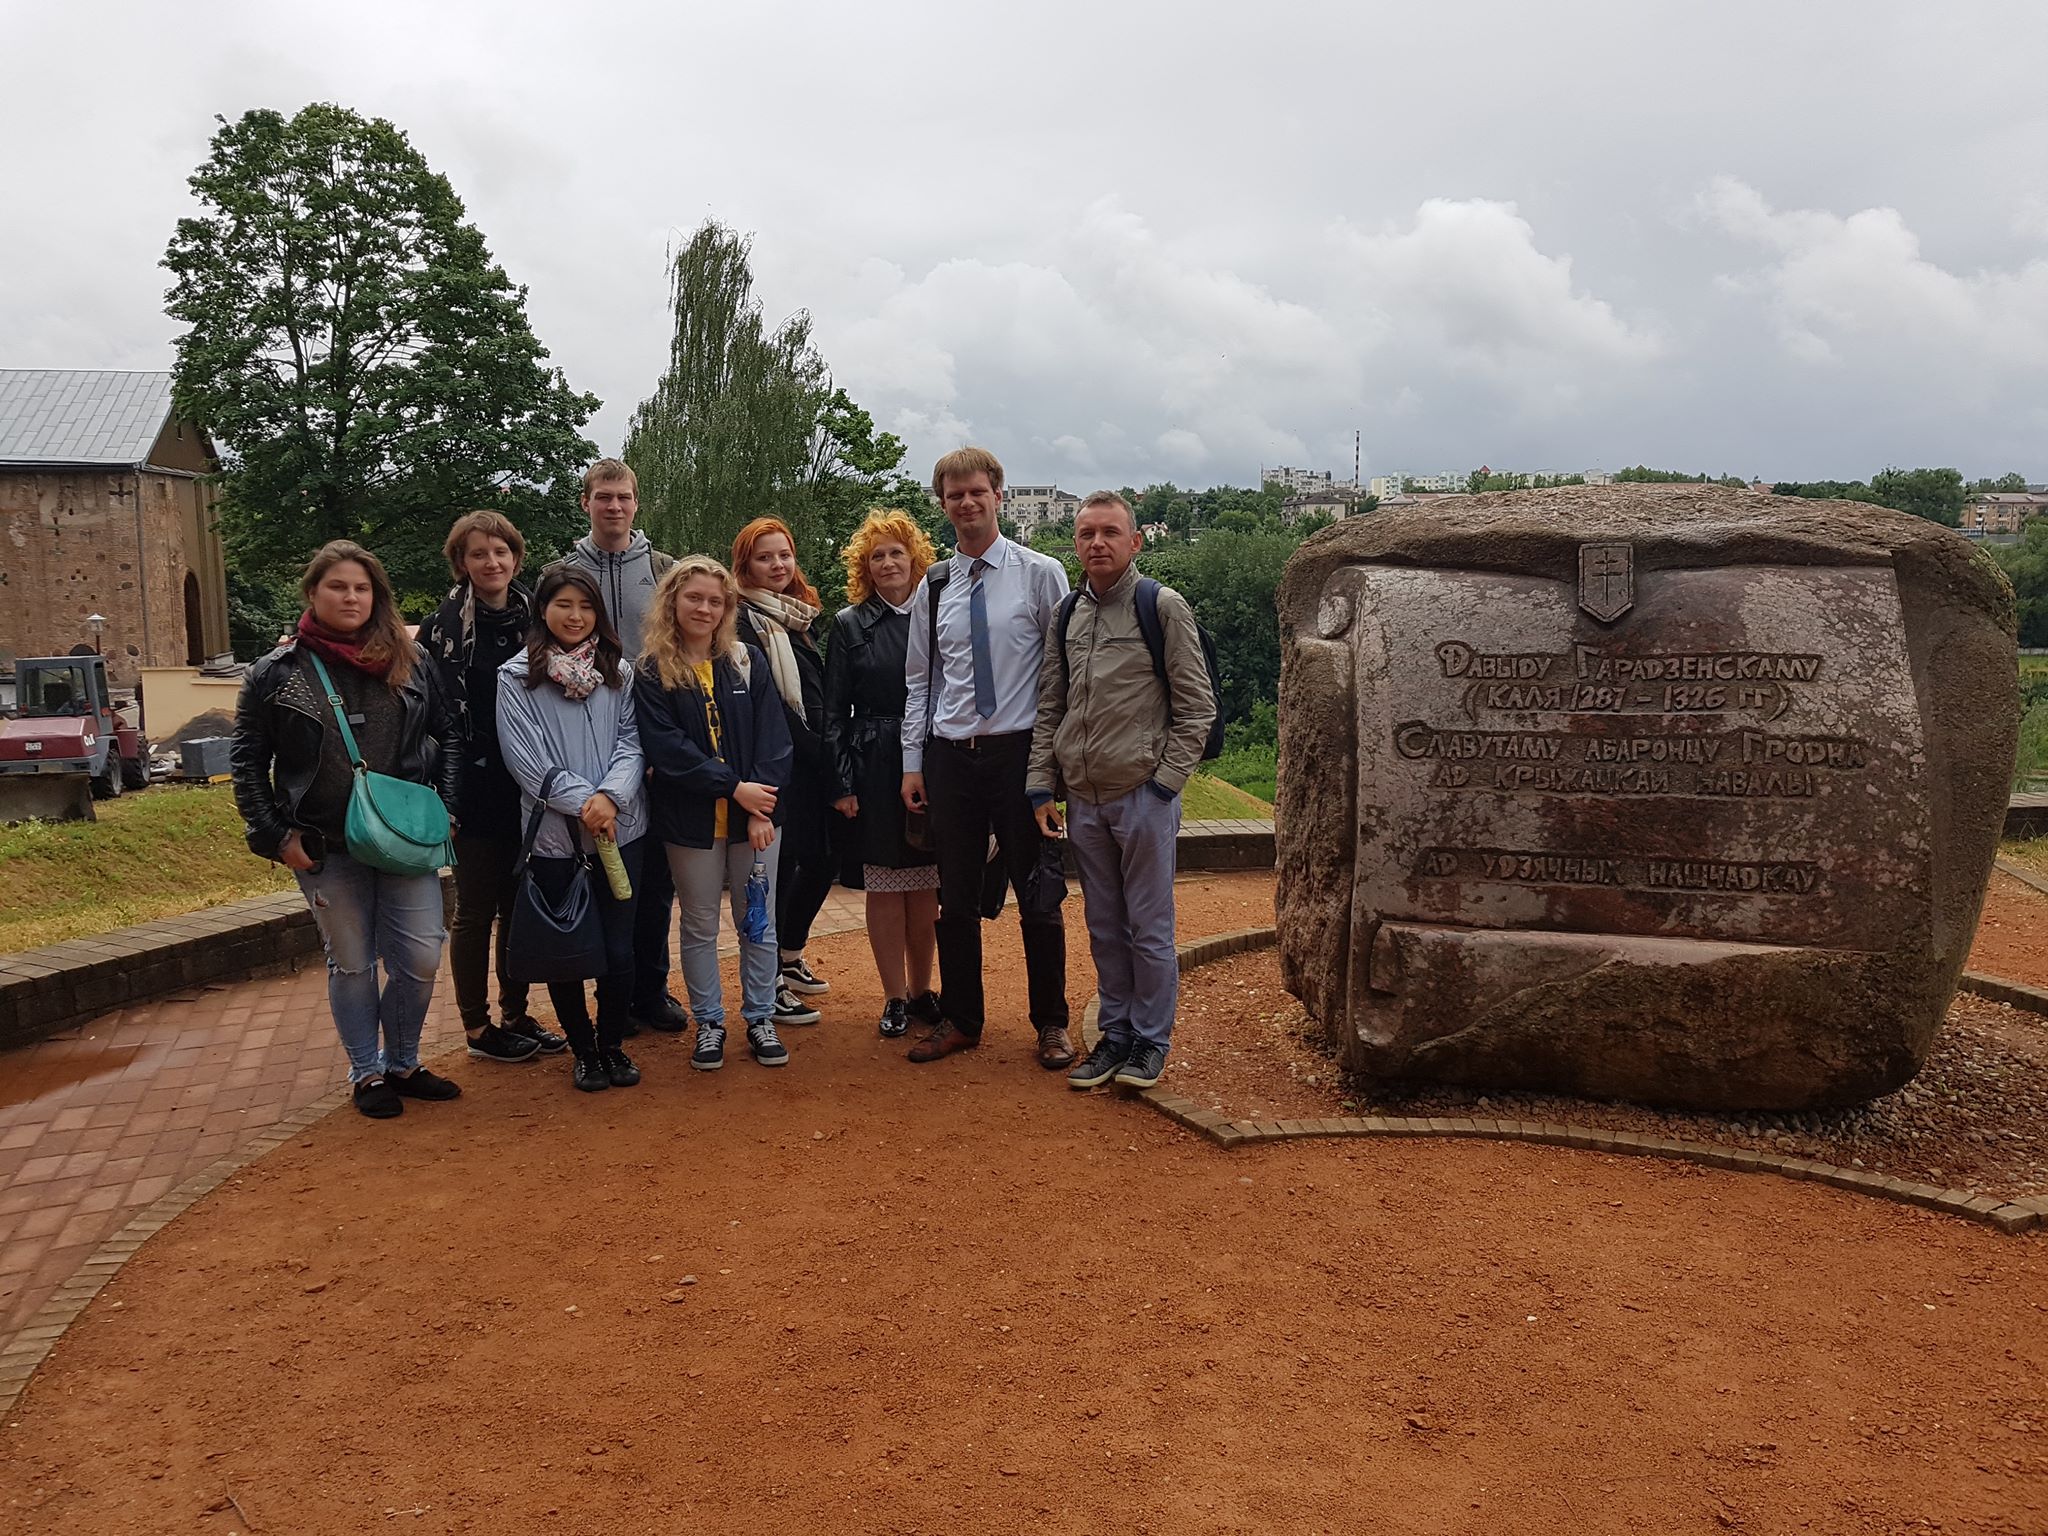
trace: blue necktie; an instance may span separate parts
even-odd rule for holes
[[[996,696],[989,640],[986,598],[981,576],[989,567],[986,561],[975,559],[971,566],[970,619],[972,662],[976,714],[983,719],[991,718],[996,708]]]

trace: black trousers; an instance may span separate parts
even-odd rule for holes
[[[455,868],[456,908],[451,926],[450,959],[458,1011],[465,1030],[481,1029],[491,1022],[489,1003],[489,966],[495,947],[501,1017],[509,1021],[526,1013],[529,993],[528,985],[507,980],[506,950],[509,918],[516,885],[511,873],[520,849],[520,840],[457,835],[455,842],[457,861]],[[492,927],[496,923],[496,945],[492,945]]]
[[[776,885],[776,922],[778,947],[785,953],[800,953],[807,947],[811,929],[829,894],[838,869],[832,846],[830,821],[842,820],[824,799],[829,791],[822,782],[805,777],[784,792],[786,807]]]
[[[607,972],[596,979],[597,1016],[594,1030],[587,1005],[584,981],[549,982],[546,987],[559,1024],[577,1055],[588,1056],[600,1048],[616,1048],[621,1044],[634,974],[634,929],[643,867],[666,863],[665,858],[643,859],[643,851],[653,839],[643,837],[619,848],[634,894],[623,902],[614,897],[600,867],[592,876],[606,946]],[[567,888],[574,860],[535,857],[530,860],[535,877],[552,901]]]
[[[1043,840],[1025,792],[1030,732],[981,739],[974,747],[935,738],[926,744],[924,771],[930,826],[939,868],[941,909],[936,928],[944,1016],[965,1034],[979,1038],[985,1022],[981,909],[988,837],[995,834],[1005,875],[1018,899],[1026,966],[1029,1017],[1034,1028],[1069,1025],[1065,989],[1066,957],[1064,928],[1057,908],[1045,915],[1032,915],[1023,898]]]
[[[636,879],[636,900],[632,940],[633,956],[628,1000],[637,1008],[657,1005],[668,993],[669,962],[675,903],[674,886],[666,858],[658,853],[643,860],[642,877]]]

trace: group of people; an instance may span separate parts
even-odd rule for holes
[[[247,671],[238,705],[233,784],[252,850],[292,869],[318,924],[356,1108],[378,1119],[461,1089],[420,1064],[418,1047],[445,941],[470,1056],[509,1064],[570,1051],[574,1086],[593,1092],[641,1080],[624,1042],[644,1030],[694,1033],[693,1068],[722,1068],[728,1030],[718,953],[722,906],[739,936],[740,1018],[750,1056],[765,1067],[789,1062],[781,1028],[817,1023],[829,984],[806,960],[809,933],[835,881],[864,891],[867,934],[885,999],[876,1028],[888,1040],[918,1032],[907,1059],[929,1063],[978,1045],[987,1022],[980,925],[1013,893],[1021,921],[1036,1059],[1078,1088],[1156,1082],[1164,1069],[1177,993],[1172,880],[1182,787],[1200,759],[1217,707],[1199,635],[1186,601],[1136,572],[1141,537],[1130,505],[1109,491],[1081,503],[1074,544],[1086,580],[1071,592],[1062,563],[1001,536],[1002,465],[987,451],[966,447],[939,460],[931,483],[957,541],[947,560],[906,512],[873,512],[843,550],[848,601],[828,622],[785,523],[761,517],[740,530],[729,559],[659,553],[636,527],[637,479],[622,461],[598,460],[582,482],[590,534],[523,586],[524,538],[499,511],[465,513],[446,538],[453,590],[410,635],[378,557],[351,541],[329,542],[306,567],[297,631]],[[349,800],[364,773],[433,786],[451,822],[456,912],[444,933],[439,874],[394,874],[350,851]],[[545,982],[558,1032],[537,1020],[509,935],[523,882],[544,901],[561,900],[599,852],[620,880],[583,880],[603,942],[593,1013],[583,979]],[[1100,1040],[1077,1064],[1067,1006],[1062,839],[1073,847],[1098,983]],[[669,992],[672,925],[688,1007]]]

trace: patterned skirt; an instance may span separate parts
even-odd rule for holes
[[[936,863],[900,868],[869,863],[863,865],[863,888],[869,893],[898,893],[937,889],[940,883]]]

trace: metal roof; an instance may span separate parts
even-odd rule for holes
[[[171,373],[94,370],[0,369],[0,465],[135,466],[144,463],[173,410]]]

